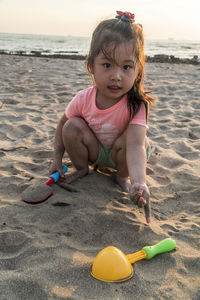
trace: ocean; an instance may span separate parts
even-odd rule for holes
[[[38,53],[42,56],[49,55],[47,56],[56,55],[62,56],[73,55],[77,55],[83,56],[87,55],[89,47],[90,41],[90,37],[61,36],[45,35],[14,34],[5,33],[0,33],[0,53],[15,54],[20,54],[29,55],[33,53]],[[171,39],[167,40],[158,40],[146,39],[145,46],[145,55],[152,57],[156,55],[172,55],[181,59],[187,58],[191,59],[195,56],[200,56],[200,41],[178,40]]]

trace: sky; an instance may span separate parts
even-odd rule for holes
[[[9,33],[46,34],[68,36],[66,35],[79,36],[86,36],[90,37],[95,27],[101,20],[114,17],[116,14],[116,10],[127,11],[134,13],[136,22],[142,24],[144,29],[144,34],[146,38],[161,39],[166,39],[170,38],[175,39],[200,40],[200,0],[98,0],[100,1],[92,0],[0,0],[0,32]]]

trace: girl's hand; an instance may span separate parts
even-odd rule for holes
[[[144,207],[145,215],[147,224],[148,223],[150,223],[150,203],[149,199],[150,195],[149,190],[146,184],[144,182],[143,184],[139,183],[133,183],[130,188],[130,198],[133,202],[135,204],[139,206],[137,207]]]
[[[54,160],[50,167],[49,171],[49,175],[50,175],[58,171],[60,175],[61,178],[64,178],[64,174],[62,168],[63,168],[62,165],[62,160],[61,162],[57,160]]]

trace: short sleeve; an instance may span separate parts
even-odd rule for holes
[[[76,117],[80,116],[80,96],[78,93],[70,102],[67,106],[65,110],[65,114],[68,119],[73,118],[71,117]]]
[[[145,127],[148,128],[146,120],[146,109],[144,103],[142,103],[140,108],[136,115],[135,115],[129,123],[130,124],[140,125]]]

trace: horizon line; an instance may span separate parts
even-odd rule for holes
[[[34,33],[10,32],[1,32],[0,30],[0,34],[7,34],[20,35],[24,35],[41,36],[46,36],[63,37],[81,38],[86,38],[90,39],[91,38],[90,36],[74,35],[68,34],[66,35],[45,33]],[[168,37],[164,38],[156,37],[147,37],[146,35],[145,39],[148,40],[156,40],[179,41],[187,41],[200,42],[200,39],[181,38]]]

